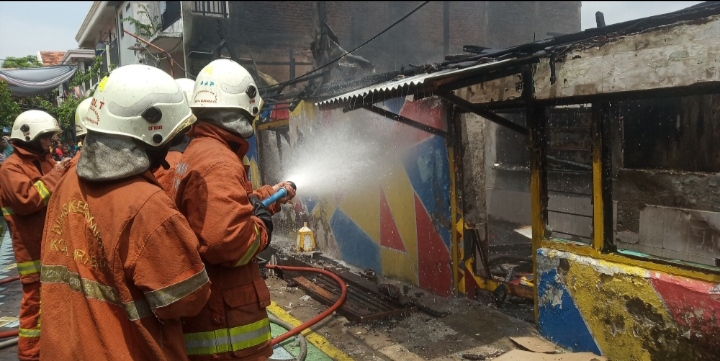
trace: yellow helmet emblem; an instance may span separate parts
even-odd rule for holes
[[[108,76],[105,76],[100,82],[98,85],[98,89],[101,93],[102,92],[104,91],[104,88],[108,80]]]

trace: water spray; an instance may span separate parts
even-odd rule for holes
[[[262,201],[262,203],[266,208],[268,207],[280,199],[286,196],[287,196],[287,189],[283,187],[271,196]],[[297,191],[297,187],[295,183],[291,181],[288,181],[293,189]]]

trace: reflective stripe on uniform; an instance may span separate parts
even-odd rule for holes
[[[133,321],[153,315],[146,301],[134,301],[123,303],[118,295],[117,290],[112,287],[90,280],[83,278],[77,273],[69,271],[67,267],[60,265],[43,265],[41,272],[41,281],[45,283],[56,283],[65,284],[69,286],[71,290],[81,293],[87,298],[102,301],[124,308],[129,319]]]
[[[14,210],[10,207],[2,207],[2,212],[3,216],[9,216],[14,214]]]
[[[210,281],[204,267],[201,271],[187,279],[172,285],[153,291],[144,293],[146,299],[150,307],[154,309],[167,306],[192,293]]]
[[[259,228],[255,225],[255,239],[241,259],[235,264],[236,267],[244,265],[249,263],[252,258],[254,257],[260,245],[261,241],[261,234]]]
[[[18,336],[20,337],[31,338],[36,338],[40,337],[40,329],[29,329],[19,328],[18,332]]]
[[[19,263],[18,262],[17,267],[18,271],[21,276],[25,276],[33,274],[38,273],[41,271],[41,265],[39,260],[34,260],[36,261],[31,261]]]
[[[271,340],[271,332],[268,318],[250,324],[227,329],[220,329],[213,331],[190,333],[184,335],[186,349],[187,355],[212,355],[225,352],[238,351],[258,345]]]
[[[36,189],[40,195],[42,199],[44,204],[47,205],[48,202],[51,194],[46,187],[44,183],[40,180],[37,180],[33,185]]]

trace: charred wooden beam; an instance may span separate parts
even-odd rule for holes
[[[605,27],[606,25],[603,12],[597,11],[595,14],[596,20],[596,24],[598,28]]]
[[[508,128],[521,134],[526,135],[529,133],[528,129],[481,107],[471,103],[453,94],[439,94],[440,97],[454,104],[461,109],[474,113],[484,118],[497,124]]]
[[[371,104],[359,106],[372,112],[385,117],[420,130],[436,135],[447,138],[448,134],[445,130],[439,129],[416,121],[400,115],[394,113]],[[344,113],[353,109],[348,108],[344,108],[343,111]]]

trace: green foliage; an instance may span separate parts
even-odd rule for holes
[[[70,83],[70,87],[81,86],[85,83],[93,80],[96,82],[109,74],[109,72],[102,72],[101,69],[103,61],[102,56],[96,56],[93,61],[93,63],[90,68],[86,69],[85,73],[80,72],[76,72],[76,73]],[[110,71],[114,68],[111,64]],[[91,90],[90,97],[92,94]]]
[[[41,67],[42,65],[37,59],[37,57],[33,55],[29,55],[24,57],[7,57],[2,64],[1,68],[30,68]]]
[[[6,126],[11,127],[14,120],[22,111],[18,103],[13,100],[11,96],[11,92],[8,87],[7,83],[0,81],[0,126]]]
[[[62,129],[67,129],[72,125],[76,109],[79,104],[83,99],[78,99],[73,96],[68,96],[63,103],[52,109],[54,115],[60,124]],[[96,56],[93,61],[93,64],[83,73],[77,71],[70,83],[70,88],[81,85],[92,80],[96,83],[109,74],[109,72],[102,72],[101,68],[102,66],[103,60],[102,56]],[[91,88],[86,96],[87,97],[91,96],[94,91]],[[112,70],[112,65],[109,70]]]
[[[75,112],[78,106],[82,100],[74,97],[68,97],[62,104],[54,109],[56,118],[60,124],[62,129],[66,129],[70,128],[73,123],[72,121],[75,116]]]
[[[38,109],[43,110],[54,116],[58,121],[63,130],[70,128],[74,118],[76,108],[82,100],[76,98],[72,95],[68,96],[59,106],[56,105],[57,93],[57,89],[47,94],[31,97],[15,97],[11,95],[11,92],[6,83],[0,81],[0,126],[6,126],[11,127],[16,117],[22,112],[31,109]],[[95,57],[92,65],[84,73],[77,71],[70,83],[70,87],[80,86],[85,83],[91,81],[96,83],[109,73],[101,71],[103,58],[100,56]]]
[[[155,35],[162,28],[162,24],[158,16],[151,17],[148,8],[143,4],[137,4],[143,9],[137,12],[140,17],[145,16],[149,20],[149,24],[141,20],[130,17],[126,17],[121,20],[127,22],[135,26],[135,35],[148,39]]]

